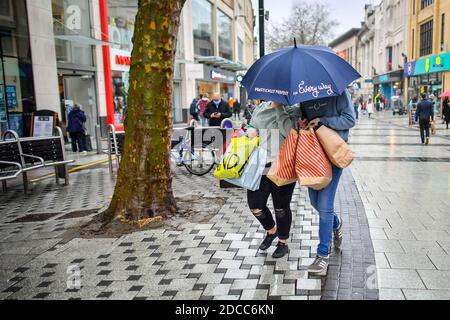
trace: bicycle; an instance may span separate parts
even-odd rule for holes
[[[190,173],[197,176],[202,176],[210,172],[216,164],[216,154],[215,150],[211,144],[203,143],[198,147],[196,146],[192,147],[190,139],[187,137],[189,133],[187,133],[186,137],[180,136],[178,140],[171,140],[171,159],[179,166],[184,166],[187,170]]]

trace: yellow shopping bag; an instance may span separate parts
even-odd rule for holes
[[[253,151],[255,150],[259,143],[259,138],[250,138],[246,136],[240,137],[233,137],[220,163],[216,169],[213,174],[216,178],[220,180],[227,179],[236,179],[240,177]]]

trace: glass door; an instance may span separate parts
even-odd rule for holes
[[[93,76],[89,75],[84,75],[82,76],[65,76],[63,81],[64,85],[64,97],[65,101],[61,108],[63,108],[62,113],[64,113],[66,118],[71,109],[75,104],[79,104],[86,115],[87,120],[86,123],[86,133],[92,137],[95,137],[95,126],[97,123],[97,113],[95,89],[95,82]]]

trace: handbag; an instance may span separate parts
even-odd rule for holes
[[[436,135],[436,129],[435,122],[433,121],[430,122],[431,130],[432,135]]]
[[[345,168],[351,164],[353,160],[353,153],[349,146],[339,135],[335,130],[329,128],[322,124],[316,131],[316,135],[328,158],[336,167],[341,168]]]
[[[296,151],[295,171],[301,186],[309,187],[315,190],[320,190],[326,187],[332,181],[332,169],[330,161],[324,151],[313,129],[313,128],[300,129]]]
[[[265,168],[267,156],[267,151],[259,146],[252,154],[240,178],[234,179],[225,179],[225,181],[248,190],[255,191],[259,189],[262,176]]]
[[[232,138],[231,142],[228,147],[219,165],[215,170],[213,174],[219,180],[239,178],[242,174],[247,163],[250,157],[253,152],[257,147],[259,143],[259,138],[257,137],[252,139],[246,136],[236,137]]]
[[[279,187],[293,183],[297,181],[297,177],[295,168],[296,156],[296,150],[298,142],[299,135],[297,129],[292,129],[286,138],[275,160],[272,164],[267,175],[267,179],[268,178]]]

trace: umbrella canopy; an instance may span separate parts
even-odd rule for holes
[[[442,98],[449,97],[450,99],[450,91],[448,91],[443,93],[439,96]]]
[[[350,83],[361,76],[354,68],[330,49],[325,47],[301,45],[297,47],[283,49],[265,56],[254,63],[242,80],[242,84],[246,89],[250,99],[259,99],[292,105],[306,101],[327,97],[340,95]]]

